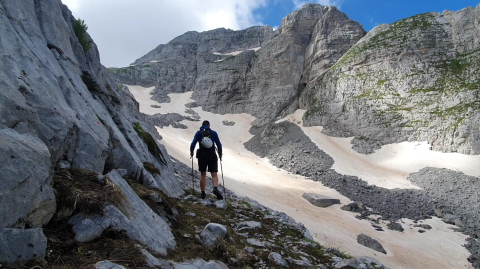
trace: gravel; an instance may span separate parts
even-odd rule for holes
[[[430,218],[436,214],[450,213],[456,215],[464,226],[456,229],[470,236],[465,246],[472,254],[469,259],[475,268],[480,268],[480,214],[478,209],[480,204],[480,179],[447,169],[425,168],[418,172],[411,174],[409,180],[423,189],[422,190],[402,189],[387,189],[371,185],[355,176],[342,175],[331,169],[334,160],[315,145],[303,132],[299,127],[291,123],[285,121],[277,124],[270,124],[262,128],[254,127],[249,131],[255,136],[244,144],[246,148],[261,157],[266,157],[276,166],[292,173],[302,175],[312,180],[321,182],[326,186],[334,189],[343,195],[358,203],[365,205],[363,209],[355,208],[355,211],[361,213],[356,217],[361,219],[367,218],[378,223],[379,219],[371,219],[368,215],[380,215],[382,219],[394,222],[402,218],[408,218],[415,221]]]

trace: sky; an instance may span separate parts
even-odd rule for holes
[[[404,18],[431,11],[440,12],[447,10],[457,11],[469,6],[475,7],[479,4],[479,0],[313,0],[309,1],[301,0],[61,0],[69,8],[75,17],[83,19],[88,27],[88,32],[96,43],[100,52],[102,64],[108,67],[123,67],[127,66],[159,45],[167,43],[174,38],[188,31],[196,31],[200,32],[223,27],[228,29],[239,30],[258,25],[269,25],[276,28],[281,24],[282,18],[301,7],[304,3],[315,3],[328,6],[335,6],[354,20],[362,24],[365,30],[369,31],[379,24],[386,23],[391,23]]]

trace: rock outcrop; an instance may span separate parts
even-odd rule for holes
[[[472,154],[480,154],[480,104],[479,100],[480,88],[480,5],[475,8],[466,8],[457,12],[446,11],[442,13],[425,13],[401,20],[389,25],[380,25],[371,31],[346,53],[326,72],[310,82],[302,93],[300,99],[300,107],[308,110],[303,118],[306,125],[323,125],[325,133],[335,136],[355,136],[354,147],[358,152],[369,153],[381,145],[408,140],[421,141],[428,141],[434,150]]]
[[[0,167],[0,183],[0,229],[16,229],[27,235],[31,228],[36,232],[49,222],[56,210],[56,200],[52,187],[54,171],[60,168],[81,168],[103,174],[118,168],[126,169],[126,176],[163,190],[168,196],[180,196],[184,192],[174,174],[173,167],[164,148],[152,136],[157,136],[152,125],[144,123],[144,116],[138,112],[138,104],[129,92],[118,87],[110,74],[101,64],[96,45],[89,39],[91,49],[85,52],[73,29],[74,18],[69,10],[58,0],[36,1],[1,1],[0,6],[0,49],[1,53],[0,70]],[[146,162],[156,167],[157,173],[152,173],[144,167]],[[42,252],[34,252],[40,257]]]

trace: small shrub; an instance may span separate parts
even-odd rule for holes
[[[87,52],[91,47],[87,35],[88,26],[84,23],[84,20],[82,20],[79,18],[74,20],[73,27],[75,34],[77,37],[79,41],[79,42],[82,46],[84,51]]]

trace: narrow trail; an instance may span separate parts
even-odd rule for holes
[[[452,227],[435,218],[424,221],[434,228],[424,233],[418,233],[417,229],[412,228],[412,220],[403,220],[404,233],[386,229],[386,223],[381,224],[385,231],[381,232],[375,231],[368,221],[356,219],[354,213],[341,210],[341,205],[336,205],[326,208],[316,208],[301,197],[304,192],[316,193],[340,199],[341,204],[352,202],[334,190],[300,176],[292,174],[271,165],[267,159],[262,159],[244,148],[243,143],[251,139],[250,128],[255,118],[246,114],[234,114],[219,115],[203,111],[199,106],[192,109],[199,114],[202,120],[208,119],[211,123],[211,127],[218,132],[224,148],[223,167],[226,187],[241,196],[247,196],[274,210],[284,212],[303,224],[308,228],[315,240],[324,245],[338,248],[354,256],[367,256],[374,257],[387,266],[393,268],[473,268],[467,260],[469,253],[463,246],[466,236],[452,231]],[[339,173],[358,176],[371,184],[393,188],[411,188],[415,187],[406,180],[408,174],[432,163],[422,160],[433,156],[419,154],[425,150],[423,143],[403,143],[385,146],[375,154],[367,155],[359,154],[350,149],[349,138],[334,138],[321,134],[321,127],[303,127],[299,124],[303,131],[323,150],[335,160],[334,169]],[[170,127],[156,128],[163,138],[160,142],[165,145],[170,155],[190,166],[189,147],[195,132],[200,126],[201,122],[181,121],[188,129],[177,129]],[[176,113],[187,116],[185,104],[191,102],[191,92],[180,94],[170,94],[171,103],[158,103],[150,99],[150,93],[153,88],[145,88],[137,86],[129,86],[130,90],[140,104],[140,111],[147,114],[163,113]],[[455,165],[465,173],[475,173],[477,177],[480,172],[462,167],[460,163],[480,163],[478,156],[460,156],[438,153],[435,165],[430,166],[450,168]],[[381,242],[388,254],[383,254],[362,246],[356,242],[357,235],[361,233],[371,236]],[[285,119],[296,123],[301,120],[304,111],[298,111]],[[236,122],[234,126],[225,126],[221,123],[225,120]],[[153,103],[162,108],[152,108]],[[197,169],[196,160],[193,168]]]

